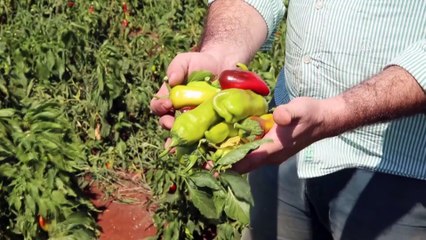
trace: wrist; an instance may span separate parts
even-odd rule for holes
[[[227,64],[232,63],[232,67],[239,62],[247,64],[253,58],[257,51],[265,41],[267,36],[267,26],[265,21],[257,10],[243,0],[217,0],[210,5],[203,33],[200,44],[200,52],[209,53],[219,60],[226,60]]]
[[[232,50],[233,46],[230,46],[225,44],[223,45],[209,46],[205,47],[203,46],[200,48],[200,52],[203,53],[210,55],[216,62],[220,63],[220,68],[223,69],[235,69],[237,63],[242,63],[247,64],[250,62],[251,58],[252,57],[245,53],[247,52],[241,51],[239,49],[235,50]]]
[[[322,128],[321,135],[323,138],[332,137],[339,135],[349,129],[346,123],[348,118],[347,114],[347,110],[345,100],[340,95],[335,97],[319,100],[320,102],[322,117]]]

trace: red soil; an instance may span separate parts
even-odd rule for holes
[[[105,197],[98,184],[95,183],[90,186],[89,190],[92,201],[97,208],[103,210],[98,216],[98,223],[101,229],[101,234],[99,238],[101,240],[141,240],[151,236],[154,236],[156,231],[152,221],[153,208],[148,207],[147,202],[149,199],[149,191],[141,185],[137,175],[128,175],[126,179],[118,184],[119,187],[109,197]],[[122,201],[131,202],[126,204]]]

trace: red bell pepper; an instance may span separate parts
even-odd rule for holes
[[[220,74],[219,78],[219,82],[222,89],[236,88],[243,89],[251,90],[263,96],[267,96],[270,92],[270,90],[267,84],[255,73],[250,71],[236,69],[238,70],[225,70]]]

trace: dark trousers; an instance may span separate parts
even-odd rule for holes
[[[321,177],[303,180],[297,177],[296,159],[292,158],[279,166],[268,166],[250,173],[249,178],[256,205],[251,209],[251,230],[244,234],[243,239],[269,240],[278,239],[294,240],[317,239],[368,240],[372,239],[399,240],[426,239],[426,181],[358,169],[348,169]]]

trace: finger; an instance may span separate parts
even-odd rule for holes
[[[162,116],[161,116],[159,120],[160,126],[165,129],[170,130],[172,128],[174,121],[175,117],[169,114],[167,114]]]
[[[214,162],[211,160],[209,160],[205,162],[202,167],[204,169],[209,170],[213,169],[214,165]]]
[[[206,70],[210,71],[216,75],[220,69],[220,67],[216,60],[214,60],[212,56],[206,53],[192,52],[183,53],[179,54],[173,59],[169,65],[167,70],[167,74],[169,81],[170,85],[172,86],[183,83],[191,72],[198,70]]]
[[[171,138],[167,138],[164,144],[164,148],[167,149],[168,149],[172,141],[172,140]],[[169,154],[174,154],[176,152],[176,148],[174,147],[169,150]]]
[[[180,83],[183,83],[187,75],[188,70],[188,66],[189,58],[185,52],[184,54],[178,54],[170,63],[167,69],[167,73],[169,84],[172,86],[176,85]]]
[[[233,170],[241,174],[244,174],[249,172],[257,168],[261,165],[262,160],[266,158],[267,156],[266,152],[257,151],[249,154],[243,159],[234,164],[233,163],[232,170]]]
[[[164,147],[166,150],[171,143],[171,138],[167,138],[164,144]]]
[[[161,116],[165,114],[170,112],[173,108],[172,103],[168,97],[168,91],[167,87],[164,83],[157,93],[155,97],[151,100],[150,105],[150,107],[154,114]]]
[[[294,115],[291,111],[288,106],[289,104],[285,105],[281,105],[276,108],[273,113],[274,122],[279,125],[282,126],[289,125],[294,117]]]
[[[234,164],[232,167],[233,170],[238,172],[242,174],[246,173],[258,168],[263,165],[265,165],[270,154],[270,150],[265,146],[266,142],[265,144],[250,153],[243,159]]]
[[[273,155],[283,149],[282,142],[277,134],[277,129],[278,129],[277,125],[273,125],[275,126],[262,138],[265,139],[271,139],[273,142],[268,142],[263,144],[257,149],[251,152],[243,159],[233,165],[233,170],[242,173],[246,173],[251,171],[263,165],[276,161],[276,159],[270,159]]]

